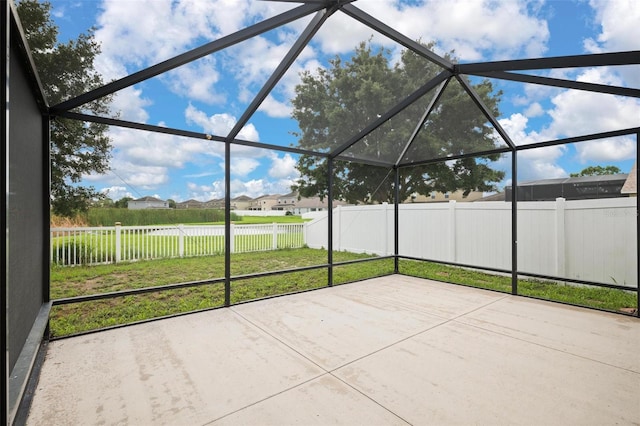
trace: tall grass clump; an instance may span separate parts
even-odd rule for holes
[[[88,213],[88,221],[90,226],[113,226],[116,222],[120,222],[124,226],[140,226],[151,225],[200,223],[217,222],[224,221],[224,211],[219,209],[146,209],[134,210],[115,208],[91,208]],[[231,220],[238,220],[238,216],[231,212]]]

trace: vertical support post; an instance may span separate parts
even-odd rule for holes
[[[229,252],[231,253],[235,253],[235,224],[231,223],[229,227]]]
[[[394,165],[395,172],[394,177],[394,273],[397,274],[399,273],[399,202],[400,204],[399,195],[400,191],[399,184],[400,184],[399,167]]]
[[[231,174],[230,170],[231,152],[231,144],[228,139],[225,143],[225,279],[224,302],[224,306],[226,307],[230,306],[231,284],[231,262],[230,258],[232,250],[231,219]]]
[[[336,237],[333,241],[333,245],[336,250],[339,251],[341,250],[341,236],[342,214],[342,207],[337,205],[335,209],[330,209],[330,214],[333,220],[333,211],[335,210],[335,216],[336,220],[332,222],[334,229],[337,229]]]
[[[381,205],[384,225],[383,228],[384,233],[383,237],[384,241],[383,242],[383,246],[382,255],[385,256],[389,254],[388,245],[389,247],[388,228],[388,216],[389,206],[388,202],[383,202]]]
[[[328,186],[327,191],[328,211],[327,220],[328,235],[327,244],[328,282],[329,287],[333,286],[333,160],[330,156],[327,160],[327,182]]]
[[[565,245],[565,208],[566,206],[564,198],[556,198],[556,205],[555,203],[556,211],[555,219],[556,257],[556,264],[555,273],[557,277],[565,277],[565,268],[566,262],[565,258],[566,254]]]
[[[518,271],[517,260],[517,219],[518,215],[517,210],[517,197],[518,193],[517,180],[517,150],[512,150],[512,209],[511,213],[512,219],[512,227],[511,231],[512,241],[512,245],[511,249],[512,253],[512,295],[518,295],[518,276],[517,269]]]
[[[272,226],[272,248],[273,250],[277,250],[278,246],[278,224],[274,222]]]
[[[50,302],[50,249],[51,243],[50,220],[50,205],[51,201],[50,194],[51,170],[50,166],[51,162],[50,153],[50,117],[46,114],[42,119],[42,148],[43,152],[42,161],[42,207],[43,245],[42,260],[43,264],[42,277],[43,301],[45,303]]]
[[[3,151],[2,157],[4,162],[2,170],[2,180],[6,195],[2,199],[2,214],[0,220],[5,231],[5,240],[2,247],[0,265],[4,277],[0,281],[1,297],[0,308],[0,322],[3,334],[1,355],[0,356],[3,372],[3,376],[0,395],[0,413],[2,425],[10,424],[9,411],[9,379],[10,375],[9,362],[9,348],[8,307],[10,279],[8,270],[9,262],[9,255],[8,240],[10,233],[8,220],[9,214],[9,183],[8,179],[9,161],[9,92],[10,22],[10,6],[8,1],[3,0],[0,4],[0,42],[2,51],[1,60],[3,75],[3,80],[0,84],[2,102],[5,106],[0,118],[0,129],[2,129]]]
[[[179,257],[184,257],[184,225],[179,223],[178,228],[178,233],[179,239],[178,243]]]
[[[302,225],[303,239],[303,246],[307,246],[308,244],[308,222],[304,222]]]
[[[115,263],[116,263],[120,262],[122,258],[121,241],[121,222],[115,222]]]
[[[451,199],[448,203],[448,219],[449,225],[448,234],[448,238],[450,242],[449,247],[449,260],[452,262],[456,262],[457,258],[456,253],[457,249],[456,244],[456,201]]]
[[[636,262],[636,316],[640,319],[640,263]],[[636,163],[635,161],[636,169],[636,188],[639,188],[638,182],[640,182],[640,179],[638,179],[638,145],[640,145],[640,131],[636,135]],[[638,229],[640,229],[640,217],[638,214],[638,197],[636,193],[636,241],[638,238]],[[638,254],[636,252],[636,257]]]

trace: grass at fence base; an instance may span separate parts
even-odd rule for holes
[[[328,280],[328,273],[326,268],[314,270],[288,273],[279,275],[238,280],[233,280],[231,288],[231,302],[236,303],[289,293],[326,287]],[[338,266],[334,266],[333,281],[336,285],[389,274],[393,273],[393,259],[382,259],[360,263]],[[336,256],[345,260],[351,259],[344,259],[345,252]],[[364,258],[370,255],[359,255]],[[334,261],[340,261],[335,259],[336,255],[334,252]]]
[[[54,336],[61,336],[168,315],[222,306],[224,302],[224,286],[221,282],[188,288],[53,307],[51,317],[50,328]],[[216,278],[224,277],[224,256],[210,256],[206,257],[161,260],[82,267],[51,267],[51,295],[52,299]],[[601,288],[581,287],[521,279],[519,283],[519,294],[614,311],[636,306],[636,293]],[[285,274],[232,281],[232,303],[327,286],[327,268]],[[327,251],[304,248],[232,255],[232,276],[327,264]],[[400,260],[400,272],[409,275],[468,285],[511,293],[511,278],[472,270],[425,262]],[[371,261],[334,267],[334,285],[393,273],[394,259],[378,259]],[[334,252],[334,262],[368,258],[372,255]]]
[[[636,307],[637,300],[635,292],[595,287],[570,285],[548,281],[520,278],[518,282],[518,294],[554,301],[618,312],[625,308],[632,308]],[[413,276],[466,285],[508,293],[511,293],[511,277],[491,274],[469,269],[448,266],[430,262],[424,262],[401,259],[399,265],[399,272]]]

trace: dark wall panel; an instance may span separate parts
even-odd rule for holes
[[[44,157],[43,144],[42,116],[30,85],[20,56],[12,45],[10,57],[10,79],[9,150],[9,208],[8,227],[9,231],[8,276],[9,369],[12,370],[43,302],[43,269],[47,264],[47,259],[43,259],[44,229],[44,201],[42,184],[47,168],[43,161]]]

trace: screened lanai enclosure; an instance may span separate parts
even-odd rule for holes
[[[3,85],[6,113],[3,118],[5,200],[3,222],[7,235],[2,258],[2,320],[5,325],[3,403],[4,422],[24,422],[50,340],[195,312],[237,306],[246,302],[358,282],[353,288],[366,293],[368,280],[378,277],[420,278],[487,289],[500,294],[547,300],[607,311],[637,322],[639,303],[637,249],[637,147],[640,136],[640,50],[530,57],[518,52],[488,62],[459,59],[456,47],[426,40],[389,16],[379,16],[374,2],[334,0],[257,1],[255,19],[237,28],[216,17],[196,41],[183,42],[181,51],[140,45],[101,45],[113,57],[128,58],[126,69],[103,69],[100,84],[83,93],[57,93],[58,100],[49,99],[14,2],[2,0]],[[111,178],[143,197],[170,180],[170,169],[190,161],[200,168],[187,177],[192,193],[217,199],[225,214],[218,253],[210,258],[212,267],[199,269],[185,256],[182,278],[168,281],[149,267],[139,284],[127,288],[125,270],[86,282],[81,288],[62,290],[63,283],[52,280],[50,217],[50,137],[67,126],[97,127],[109,137],[113,145]],[[296,199],[317,200],[312,210],[321,210],[299,230],[301,244],[279,243],[285,228],[263,231],[272,248],[254,253],[240,253],[240,227],[234,216],[238,197],[257,187],[261,197],[279,193],[278,203],[287,203],[285,193]],[[596,178],[559,176],[559,168],[537,160],[567,155],[568,168],[581,168],[588,153],[603,149],[628,151],[628,168],[615,176]],[[556,116],[563,114],[565,127],[553,128],[538,111],[543,102],[553,103]],[[553,184],[552,179],[562,180],[567,192],[536,200],[534,189]],[[129,321],[98,322],[117,310],[127,310]],[[537,107],[512,109],[526,93]],[[155,42],[181,36],[164,27]],[[156,313],[143,313],[150,302],[160,303]],[[525,131],[527,122],[539,124],[539,131]],[[570,289],[590,291],[576,297]],[[106,108],[92,107],[106,98]],[[74,329],[73,321],[90,325]],[[617,78],[601,78],[605,70]]]

